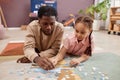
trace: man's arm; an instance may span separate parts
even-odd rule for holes
[[[34,36],[35,38],[32,28],[32,26],[27,26],[27,34],[25,38],[24,49],[24,53],[27,58],[33,62],[34,58],[38,56],[38,55],[35,51],[35,40]]]

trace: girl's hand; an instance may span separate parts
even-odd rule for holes
[[[73,58],[70,62],[70,66],[73,67],[77,66],[80,62],[79,59],[80,58]]]
[[[55,58],[57,57],[53,57],[48,59],[53,63],[54,66],[56,66],[58,62],[59,61]]]

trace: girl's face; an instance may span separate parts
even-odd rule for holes
[[[77,23],[75,26],[75,36],[76,36],[78,41],[80,41],[84,39],[88,34],[89,36],[90,31],[88,27],[87,27],[82,23]]]

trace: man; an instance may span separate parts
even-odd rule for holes
[[[36,63],[37,65],[46,70],[49,70],[54,68],[54,66],[51,61],[47,58],[55,56],[57,54],[60,47],[61,42],[63,34],[63,25],[60,23],[56,21],[57,16],[57,12],[53,7],[47,6],[42,6],[38,11],[38,20],[35,20],[30,23],[27,28],[27,33],[25,42],[24,47],[24,53],[27,58],[31,61]]]

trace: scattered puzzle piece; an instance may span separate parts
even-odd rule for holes
[[[75,74],[73,74],[73,71],[69,69],[62,69],[60,74],[59,75],[57,80],[81,80],[79,76]]]
[[[25,78],[25,80],[38,80],[40,79],[29,77],[31,78]]]
[[[59,62],[58,61],[58,65],[63,65],[67,63],[65,62],[67,61],[63,60]]]

